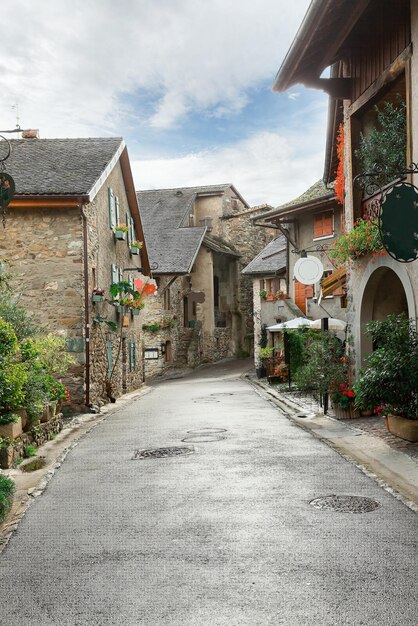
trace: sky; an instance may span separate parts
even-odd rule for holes
[[[3,23],[0,58],[0,130],[13,129],[18,122],[22,128],[39,128],[41,138],[122,136],[128,147],[135,184],[138,190],[214,184],[232,183],[251,206],[268,203],[277,206],[300,195],[323,175],[326,123],[328,100],[322,92],[297,86],[281,94],[272,91],[273,81],[311,0],[120,0],[116,3],[108,0],[3,0],[1,14]]]

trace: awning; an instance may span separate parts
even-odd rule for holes
[[[330,275],[323,279],[321,284],[322,290],[322,298],[332,294],[335,290],[345,285],[346,281],[346,267],[344,266],[331,273]]]

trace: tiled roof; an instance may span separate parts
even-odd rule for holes
[[[110,167],[125,146],[122,138],[60,138],[58,139],[28,139],[10,140],[12,150],[11,155],[5,162],[6,171],[13,177],[16,187],[16,196],[27,195],[89,195],[95,187],[106,168]]]
[[[195,258],[202,242],[203,237],[206,231],[206,227],[188,227],[188,218],[196,193],[195,188],[170,189],[145,191],[137,192],[137,195],[147,247],[151,264],[157,263],[158,267],[153,273],[157,275],[161,273],[186,273],[190,272]]]
[[[287,244],[286,239],[282,234],[273,240],[242,270],[242,273],[248,275],[264,275],[273,274],[285,270],[287,265]]]

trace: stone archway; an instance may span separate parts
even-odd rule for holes
[[[355,307],[356,313],[354,323],[353,334],[356,357],[356,369],[360,369],[366,355],[371,353],[372,347],[370,340],[365,333],[366,324],[372,320],[380,320],[392,313],[397,314],[404,312],[411,318],[416,318],[416,312],[414,295],[410,279],[406,267],[388,257],[380,257],[373,265],[369,263],[364,274],[359,288],[355,297]]]

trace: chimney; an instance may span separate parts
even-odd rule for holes
[[[27,129],[29,130],[22,131],[21,135],[22,139],[35,139],[39,138],[39,129]]]

